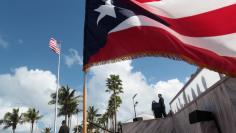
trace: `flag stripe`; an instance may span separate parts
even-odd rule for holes
[[[186,44],[168,32],[160,28],[156,28],[143,26],[144,27],[134,27],[124,30],[117,32],[110,33],[106,44],[98,53],[90,58],[88,62],[89,66],[85,66],[85,68],[102,62],[116,61],[121,59],[136,58],[142,56],[160,56],[173,58],[178,59],[182,59],[190,63],[195,64],[202,67],[205,67],[225,73],[230,72],[232,73],[230,74],[236,76],[236,69],[234,64],[236,64],[236,58],[223,56],[220,56],[210,50],[205,49],[196,47],[192,44]],[[134,35],[135,32],[135,37],[129,37]],[[111,50],[116,49],[118,50]]]
[[[154,2],[161,1],[159,0],[135,0],[141,3]]]
[[[231,5],[226,7],[204,13],[199,14],[182,18],[174,19],[167,17],[160,16],[158,11],[155,10],[157,9],[151,8],[151,7],[144,4],[137,2],[133,3],[144,9],[148,11],[153,13],[159,17],[163,19],[169,23],[172,29],[176,30],[177,32],[187,36],[199,37],[204,36],[215,36],[219,35],[228,34],[236,32],[236,27],[235,22],[236,24],[236,19],[231,19],[235,17],[236,11],[236,4]],[[171,16],[171,14],[168,15]]]
[[[163,29],[176,37],[180,40],[185,43],[190,44],[194,46],[203,48],[208,49],[210,49],[216,53],[223,56],[231,56],[236,57],[236,46],[234,45],[236,41],[236,33],[232,34],[225,35],[212,37],[190,37],[182,35],[178,33],[166,26],[156,21],[144,16],[134,16],[124,21],[114,29],[110,32],[110,33],[128,29],[129,28],[138,26],[142,26],[140,30],[142,31],[142,27],[146,26],[150,26],[150,27]]]
[[[187,36],[199,37],[204,36],[216,36],[233,33],[236,32],[236,27],[235,22],[236,24],[236,19],[230,19],[233,18],[235,13],[236,13],[236,5],[235,5],[219,10],[209,13],[180,19],[170,19],[166,20],[171,26],[169,27],[173,29],[177,32]]]
[[[60,51],[59,48],[53,46],[49,46],[50,48],[56,51]]]
[[[49,46],[55,53],[60,54],[60,48],[58,46],[57,42],[54,38],[50,38],[49,45]]]
[[[225,0],[224,2],[220,0],[212,0],[208,2],[195,0],[162,0],[164,1],[154,2],[148,2],[144,3],[145,5],[153,7],[156,10],[153,10],[159,14],[160,15],[169,18],[180,18],[192,16],[204,13],[222,8],[235,4],[236,4],[236,1],[234,0]]]
[[[204,36],[216,36],[233,33],[236,32],[236,19],[231,18],[235,18],[236,10],[236,4],[227,7],[216,10],[201,14],[189,17],[182,18],[176,19],[171,19],[167,20],[170,24],[172,29],[183,35],[199,37]]]
[[[55,53],[60,54],[60,50],[59,49],[54,47],[50,47],[52,51],[53,50]]]

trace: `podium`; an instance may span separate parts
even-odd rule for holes
[[[141,117],[137,117],[133,119],[133,122],[142,121],[144,119]]]

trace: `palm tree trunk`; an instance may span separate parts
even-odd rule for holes
[[[66,125],[68,123],[68,119],[66,118],[68,118],[66,114],[65,117]]]
[[[116,114],[117,116],[116,111],[116,94],[114,89],[114,97],[115,95],[114,100],[114,109],[115,113],[114,111],[115,115],[114,117],[115,121],[114,132],[116,132],[116,123],[117,119],[116,121],[117,117]]]
[[[105,127],[107,130],[108,128],[108,122],[105,122],[104,128]],[[106,129],[105,131],[104,129],[104,133],[107,133]]]
[[[71,125],[72,121],[71,123],[72,115],[70,118],[70,124],[69,129],[71,129]]]
[[[33,129],[34,123],[32,121],[31,126],[31,133],[33,133]]]
[[[112,129],[114,132],[114,117],[111,118]]]
[[[69,131],[70,133],[71,121],[71,116],[68,116],[68,125]]]
[[[15,133],[15,129],[13,129],[13,133]]]
[[[114,121],[114,133],[116,132],[116,115],[115,114],[113,115],[113,121]],[[115,112],[114,112],[115,113]]]
[[[67,122],[66,122],[69,127],[69,115],[67,115]]]

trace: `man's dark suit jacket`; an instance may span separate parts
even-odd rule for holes
[[[69,133],[69,129],[66,125],[62,125],[60,128],[59,133]]]
[[[161,98],[159,98],[159,103],[161,107],[161,108],[165,108],[164,100],[161,96]]]

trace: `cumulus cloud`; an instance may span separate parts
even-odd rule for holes
[[[55,91],[56,85],[56,77],[49,71],[45,71],[37,69],[33,70],[28,70],[28,68],[26,67],[21,67],[14,70],[13,74],[4,74],[0,75],[0,88],[2,88],[0,91],[0,97],[6,101],[16,104],[21,105],[22,103],[27,105],[36,106],[36,108],[40,108],[46,111],[48,107],[47,103],[50,97],[50,94]]]
[[[38,121],[34,131],[41,132],[43,127],[51,127],[53,130],[54,114],[54,105],[47,105],[50,100],[50,94],[54,92],[57,86],[56,81],[56,76],[52,73],[50,71],[37,69],[29,69],[26,67],[20,67],[15,69],[10,73],[0,74],[0,120],[6,112],[11,112],[13,108],[19,108],[21,112],[25,112],[29,107],[33,107],[39,110],[41,115],[44,117]],[[19,133],[25,133],[29,132],[30,125],[26,123],[22,125],[18,125],[16,131]],[[3,130],[1,125],[0,127],[0,132],[11,133],[11,129]],[[72,128],[76,125],[77,120],[74,116],[72,119]],[[57,123],[58,129],[64,117],[59,117]],[[79,119],[81,120],[81,115]],[[77,93],[80,94],[80,92]]]
[[[40,111],[40,114],[44,115],[43,119],[42,119],[38,122],[42,124],[42,127],[47,126],[53,127],[53,120],[54,106],[48,105],[48,101],[50,100],[50,93],[55,92],[56,84],[56,76],[49,71],[42,70],[36,69],[29,69],[26,67],[20,67],[18,68],[17,68],[11,73],[4,74],[0,74],[0,118],[2,118],[5,113],[10,111],[11,113],[12,109],[12,108],[16,108],[20,107],[20,112],[25,112],[28,108],[29,107],[34,107]],[[24,125],[19,125],[17,128],[17,132],[23,133],[28,132],[30,128],[29,124],[22,124]],[[2,130],[2,126],[0,126],[0,132],[5,132],[3,133],[11,132],[11,129],[6,130]],[[44,119],[48,119],[50,121],[44,121]],[[39,128],[35,128],[36,130],[40,130]],[[60,122],[58,122],[58,125],[60,125]]]
[[[152,115],[151,106],[151,102],[154,100],[158,100],[157,93],[162,93],[165,99],[166,105],[168,110],[169,108],[168,103],[180,89],[184,84],[177,79],[173,79],[166,81],[160,81],[155,84],[148,84],[147,78],[140,72],[134,70],[133,72],[132,61],[125,61],[117,63],[94,67],[90,70],[91,78],[88,82],[88,99],[89,105],[93,105],[100,109],[100,113],[104,113],[106,109],[109,96],[105,91],[106,87],[106,78],[111,74],[118,74],[123,82],[124,93],[121,96],[123,102],[119,110],[118,114],[119,118],[118,119],[123,122],[133,117],[134,115],[133,111],[132,98],[134,94],[138,94],[135,99],[139,102],[137,108],[137,114],[148,114]]]
[[[137,107],[137,114],[147,114],[152,115],[151,106],[152,100],[158,100],[157,93],[162,93],[165,99],[165,102],[167,107],[170,100],[179,90],[184,84],[177,79],[172,79],[165,81],[159,81],[154,84],[149,84],[146,77],[142,73],[138,71],[133,71],[132,61],[126,61],[117,63],[94,67],[90,69],[88,84],[88,105],[93,105],[99,109],[99,113],[104,113],[106,110],[107,104],[110,94],[105,92],[106,86],[106,78],[111,74],[118,74],[123,82],[124,93],[120,95],[123,101],[118,113],[119,121],[124,121],[128,120],[134,116],[133,110],[132,99],[134,94],[138,93],[137,97],[135,98],[139,103]],[[0,114],[0,118],[2,118],[4,113],[11,110],[12,108],[21,107],[22,112],[29,107],[34,107],[40,110],[40,113],[45,116],[39,121],[40,125],[36,130],[41,131],[40,127],[41,128],[47,126],[53,128],[54,110],[54,106],[49,106],[48,102],[50,99],[50,94],[55,91],[56,85],[56,76],[49,71],[37,69],[29,69],[26,67],[19,67],[10,73],[4,74],[0,74]],[[23,125],[18,127],[17,129],[19,133],[24,133],[29,131],[28,125]],[[77,120],[75,116],[72,119],[72,127],[76,124]],[[60,117],[57,124],[59,127],[61,120],[64,118]],[[83,119],[80,113],[79,118],[79,122]],[[6,133],[11,132],[11,129],[3,131]],[[0,132],[3,132],[1,125],[0,127]]]
[[[5,40],[1,35],[0,38],[0,47],[5,48],[9,45],[9,42]]]
[[[177,79],[170,79],[172,80],[163,81],[159,81],[154,85],[153,86],[155,90],[156,93],[158,94],[162,94],[164,99],[165,99],[166,109],[167,110],[169,110],[169,104],[173,97],[180,91],[184,84],[184,83],[181,82]]]
[[[65,55],[64,57],[65,61],[65,64],[69,67],[73,66],[71,65],[77,65],[75,64],[79,65],[82,65],[83,63],[81,56],[79,56],[79,54],[77,50],[71,48],[70,50],[69,48],[69,55]]]

